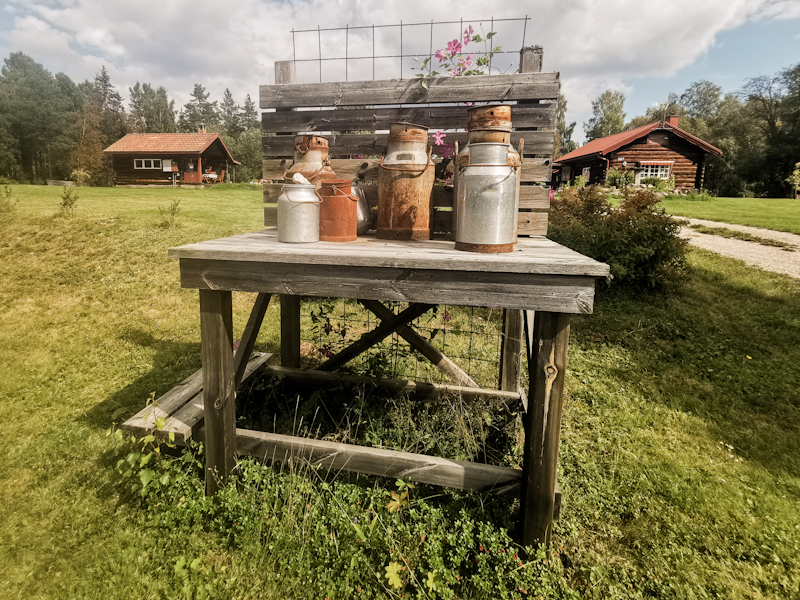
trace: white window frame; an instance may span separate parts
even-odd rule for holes
[[[134,159],[134,169],[145,169],[150,170],[155,169],[162,170],[162,159],[147,158],[149,159]]]
[[[649,164],[645,162],[641,162],[641,170],[639,174],[639,179],[651,177],[656,177],[663,180],[669,180],[671,173],[672,163],[666,163],[662,162],[654,164]]]

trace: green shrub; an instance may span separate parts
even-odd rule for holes
[[[11,189],[7,186],[3,186],[5,187],[0,191],[0,213],[7,213],[12,212],[16,210],[18,201],[13,197]]]
[[[619,208],[612,206],[607,195],[596,186],[580,189],[571,189],[563,192],[552,202],[548,237],[587,256],[609,264],[614,281],[619,285],[638,289],[660,287],[678,274],[686,265],[687,242],[679,237],[678,232],[685,221],[676,220],[657,207],[660,201],[653,190],[640,188],[626,191]]]
[[[692,192],[684,196],[682,195],[670,195],[665,197],[664,200],[669,200],[673,199],[695,201],[706,201],[713,200],[714,197],[706,193]]]
[[[633,171],[627,171],[623,172],[615,168],[608,169],[607,178],[607,185],[615,187],[623,187],[634,182],[634,175]]]
[[[79,197],[77,190],[64,186],[59,205],[59,208],[63,216],[72,217],[74,213],[75,206]]]

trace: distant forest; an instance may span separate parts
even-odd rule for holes
[[[127,106],[103,67],[94,79],[77,84],[62,73],[53,75],[25,53],[15,52],[5,59],[0,75],[0,177],[22,183],[43,183],[47,179],[68,179],[76,169],[89,173],[89,185],[105,186],[113,184],[113,169],[103,150],[127,133],[194,132],[203,124],[209,132],[220,133],[233,156],[242,163],[232,174],[238,182],[259,179],[262,171],[261,134],[258,109],[248,94],[240,105],[226,88],[221,101],[210,101],[210,95],[201,84],[195,84],[190,101],[178,110],[164,87],[140,81],[127,90]],[[705,184],[710,193],[725,196],[756,196],[787,197],[793,190],[787,180],[800,160],[800,63],[775,75],[749,79],[739,92],[724,95],[720,87],[709,81],[694,82],[685,92],[670,94],[664,103],[649,108],[646,114],[626,120],[623,93],[607,90],[593,102],[593,115],[584,126],[588,141],[678,115],[681,128],[724,151],[722,157],[711,156],[706,169]],[[556,158],[578,146],[571,140],[576,123],[566,123],[567,100],[563,95],[558,98],[555,143]]]
[[[127,107],[122,96],[115,88],[104,66],[92,81],[76,83],[63,73],[53,75],[33,59],[19,51],[5,58],[0,75],[0,177],[13,182],[41,184],[48,179],[71,179],[73,171],[80,170],[89,174],[88,185],[113,186],[113,171],[110,158],[102,151],[127,133],[196,133],[202,124],[208,132],[220,133],[232,156],[243,164],[234,168],[233,176],[237,182],[260,179],[262,171],[261,130],[258,109],[248,94],[240,105],[226,88],[221,102],[208,100],[210,95],[201,84],[195,84],[190,101],[179,110],[164,87],[138,82],[128,90]]]

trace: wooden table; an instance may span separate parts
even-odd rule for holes
[[[552,519],[570,315],[592,313],[595,279],[607,276],[609,267],[541,237],[520,238],[511,254],[481,254],[455,251],[453,241],[386,241],[367,236],[350,243],[280,244],[274,229],[171,248],[168,255],[180,260],[181,286],[200,290],[200,311],[206,446],[207,490],[211,494],[224,482],[233,466],[238,444],[263,453],[265,447],[290,446],[303,455],[323,452],[330,465],[342,460],[356,471],[380,474],[429,473],[416,479],[467,489],[480,489],[489,480],[497,487],[512,482],[520,487],[522,513],[520,536],[522,544],[548,541]],[[412,305],[404,312],[384,320],[379,328],[397,330],[412,319],[417,305],[445,304],[524,310],[530,386],[524,420],[526,433],[522,476],[510,469],[410,454],[290,438],[289,442],[268,434],[235,430],[235,389],[243,373],[271,293],[282,295],[282,312],[303,296],[353,298],[366,301],[401,301]],[[237,352],[233,351],[231,291],[255,292],[259,295]],[[295,337],[300,325],[289,315],[282,330],[282,352],[294,353]]]

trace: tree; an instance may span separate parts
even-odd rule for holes
[[[210,127],[219,124],[219,114],[216,101],[212,102],[208,101],[210,94],[206,92],[204,87],[199,84],[195,84],[192,94],[192,100],[186,104],[179,115],[178,126],[180,131],[188,133],[195,133],[202,127]]]
[[[136,133],[172,133],[177,132],[175,104],[174,100],[169,100],[166,89],[162,86],[155,89],[148,83],[141,84],[137,82],[129,91],[130,95],[129,106],[129,128]]]
[[[593,117],[588,122],[584,123],[584,127],[588,141],[608,136],[625,130],[625,114],[623,110],[625,97],[622,92],[607,90],[592,102]]]
[[[221,119],[222,131],[229,136],[236,137],[245,131],[240,107],[235,102],[229,89],[227,87],[224,92],[223,100],[221,104],[219,113]]]
[[[241,121],[242,119],[242,125],[245,131],[256,128],[260,128],[259,116],[256,105],[251,99],[250,95],[247,94],[242,110]]]
[[[563,95],[559,93],[556,105],[556,123],[554,141],[554,160],[576,149],[578,144],[570,139],[572,135],[577,122],[573,122],[568,125],[566,123],[567,100]]]
[[[262,158],[262,136],[260,128],[252,128],[235,138],[222,134],[223,140],[234,158],[242,164],[238,166],[232,165],[232,178],[238,182],[254,181],[260,179],[263,173]]]

